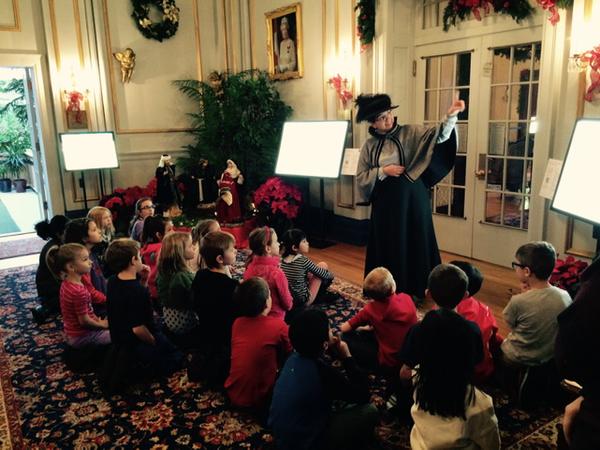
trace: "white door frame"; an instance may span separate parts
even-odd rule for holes
[[[46,180],[46,200],[48,204],[47,215],[64,214],[65,208],[62,184],[62,175],[59,164],[56,134],[52,102],[52,95],[48,94],[50,90],[50,86],[48,73],[43,56],[38,54],[24,54],[0,53],[0,66],[31,68],[34,80],[32,88],[36,100],[40,138],[40,149],[47,175]],[[54,175],[59,173],[59,177]]]

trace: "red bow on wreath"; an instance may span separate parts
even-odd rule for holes
[[[80,103],[84,98],[83,94],[77,91],[71,91],[67,93],[68,100],[67,112],[75,112],[75,120],[78,124],[83,122],[83,117]]]

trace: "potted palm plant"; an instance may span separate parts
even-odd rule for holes
[[[2,142],[0,145],[0,151],[1,165],[6,173],[14,178],[14,183],[16,192],[25,192],[27,185],[27,180],[20,177],[24,169],[29,165],[33,165],[33,160],[27,152],[27,149],[21,148],[12,142]]]
[[[12,183],[11,179],[6,177],[7,175],[7,171],[2,162],[0,160],[0,192],[10,192],[12,188]]]
[[[31,148],[29,131],[25,125],[20,121],[14,111],[8,110],[0,119],[0,171],[3,177],[8,175],[14,178],[15,190],[18,192],[25,192],[27,184],[27,180],[20,178],[23,172],[29,165],[33,165],[33,160],[30,154]],[[0,187],[5,188],[4,192],[11,190],[11,180],[4,177]]]

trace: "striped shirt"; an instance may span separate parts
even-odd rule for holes
[[[82,284],[78,284],[67,280],[63,280],[60,289],[60,304],[63,321],[64,331],[67,337],[82,337],[91,331],[79,323],[78,316],[89,315],[93,320],[98,320],[92,309],[91,295],[87,288]]]
[[[291,262],[286,262],[284,257],[281,262],[281,268],[285,274],[288,281],[289,288],[295,305],[305,304],[309,300],[308,274],[311,273],[315,276],[323,280],[333,280],[334,275],[327,270],[319,267],[308,258],[300,253],[294,256]]]

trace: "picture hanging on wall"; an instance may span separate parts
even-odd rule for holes
[[[303,77],[303,57],[301,4],[297,3],[265,13],[267,30],[267,44],[269,65],[268,72],[271,78],[275,80],[285,80]]]

